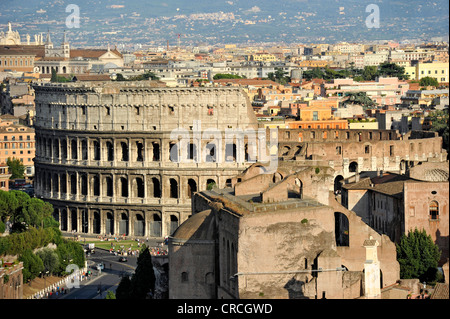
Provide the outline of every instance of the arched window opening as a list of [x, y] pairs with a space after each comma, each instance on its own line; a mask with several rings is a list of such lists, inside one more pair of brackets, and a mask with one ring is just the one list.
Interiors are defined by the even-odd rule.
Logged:
[[432, 220], [438, 220], [439, 218], [439, 206], [437, 202], [436, 201], [432, 201], [429, 206], [429, 212], [431, 221]]
[[153, 190], [153, 197], [160, 198], [161, 196], [161, 188], [159, 179], [155, 177], [152, 178]]
[[144, 159], [143, 152], [144, 154], [144, 148], [143, 143], [139, 142], [136, 142], [137, 154], [136, 161], [143, 161]]
[[122, 157], [121, 160], [124, 161], [128, 161], [129, 156], [128, 151], [128, 147], [127, 143], [123, 142], [121, 142]]
[[194, 193], [197, 192], [197, 185], [195, 181], [196, 180], [190, 179], [188, 181], [188, 193], [187, 191], [188, 198], [191, 198]]
[[349, 172], [358, 172], [358, 166], [357, 162], [351, 162], [349, 165]]
[[173, 178], [169, 180], [170, 188], [170, 198], [178, 198], [178, 182], [174, 179]]
[[210, 143], [206, 145], [206, 162], [216, 162], [216, 146], [217, 145]]
[[107, 153], [107, 157], [108, 161], [113, 161], [114, 159], [114, 147], [112, 143], [110, 142], [106, 142]]
[[93, 151], [94, 155], [93, 159], [98, 161], [99, 159], [100, 161], [100, 143], [98, 141], [94, 141], [93, 144]]
[[159, 143], [155, 142], [152, 143], [153, 149], [153, 161], [159, 161], [160, 159], [160, 150]]
[[113, 196], [113, 179], [110, 177], [106, 177], [106, 196], [111, 197]]
[[93, 179], [93, 195], [96, 196], [100, 196], [100, 185], [99, 178], [98, 176], [94, 176]]
[[81, 174], [81, 194], [83, 195], [87, 195], [88, 191], [87, 186], [87, 177], [84, 173], [82, 176]]
[[82, 160], [88, 160], [88, 149], [87, 142], [86, 140], [82, 140], [81, 148], [82, 150]]
[[120, 178], [121, 195], [123, 197], [128, 197], [128, 183], [127, 178], [123, 177]]
[[144, 182], [142, 178], [138, 177], [136, 179], [136, 193], [137, 197], [142, 198], [144, 198]]
[[77, 193], [77, 178], [76, 174], [72, 174], [71, 176], [70, 174], [71, 189], [71, 193], [72, 195], [76, 195]]
[[73, 139], [71, 142], [71, 156], [72, 154], [71, 158], [73, 159], [77, 159], [78, 158], [77, 153], [78, 153], [77, 150], [77, 140]]

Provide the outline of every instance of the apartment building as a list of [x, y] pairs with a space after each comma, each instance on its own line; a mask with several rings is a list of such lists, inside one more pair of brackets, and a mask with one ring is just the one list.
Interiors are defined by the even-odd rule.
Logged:
[[26, 168], [26, 176], [34, 176], [34, 162], [33, 160], [35, 156], [35, 134], [34, 129], [17, 123], [16, 121], [11, 121], [9, 117], [2, 116], [0, 119], [0, 163], [6, 163], [9, 158], [15, 158], [20, 160]]
[[8, 191], [9, 189], [9, 177], [12, 175], [7, 171], [9, 171], [8, 166], [6, 163], [0, 163], [0, 190], [4, 191]]
[[344, 97], [346, 92], [364, 92], [376, 103], [380, 105], [393, 105], [401, 103], [401, 98], [409, 88], [409, 84], [405, 81], [401, 81], [396, 78], [378, 78], [375, 82], [371, 81], [365, 82], [357, 82], [352, 79], [346, 78], [348, 79], [334, 79], [328, 83], [324, 83], [323, 87], [328, 97], [338, 96], [339, 97]]
[[405, 74], [409, 75], [409, 80], [419, 80], [425, 77], [431, 77], [436, 79], [440, 83], [449, 83], [449, 64], [444, 62], [440, 62], [422, 63], [419, 62], [413, 66], [405, 68]]

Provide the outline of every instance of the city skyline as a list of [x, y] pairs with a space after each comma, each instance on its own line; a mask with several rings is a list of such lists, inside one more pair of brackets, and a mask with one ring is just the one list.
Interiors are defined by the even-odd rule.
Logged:
[[34, 35], [50, 31], [56, 40], [62, 38], [65, 29], [73, 46], [114, 45], [124, 48], [135, 45], [179, 45], [183, 46], [237, 44], [286, 43], [318, 43], [388, 41], [434, 41], [448, 40], [448, 3], [444, 1], [422, 3], [418, 1], [399, 1], [395, 2], [342, 0], [330, 1], [285, 1], [275, 4], [270, 1], [197, 1], [195, 6], [176, 0], [154, 3], [149, 2], [148, 6], [136, 1], [64, 0], [49, 2], [25, 2], [21, 0], [13, 0], [0, 3], [0, 25], [3, 31], [7, 31], [9, 21], [20, 34], [24, 42], [26, 34]]

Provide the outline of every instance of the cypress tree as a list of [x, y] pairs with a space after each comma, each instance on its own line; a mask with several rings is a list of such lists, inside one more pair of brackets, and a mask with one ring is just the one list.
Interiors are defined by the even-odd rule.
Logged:
[[397, 259], [400, 265], [400, 277], [403, 279], [412, 279], [417, 278], [421, 281], [432, 282], [436, 280], [437, 270], [438, 264], [441, 254], [437, 246], [433, 241], [430, 235], [427, 235], [426, 230], [419, 231], [417, 228], [413, 231], [409, 231], [407, 235], [403, 234], [399, 244], [396, 245], [397, 251]]
[[153, 268], [152, 259], [148, 247], [144, 246], [139, 255], [137, 262], [137, 266], [135, 272], [131, 278], [132, 292], [132, 299], [146, 299], [148, 294], [149, 293], [153, 294], [155, 286], [155, 276]]

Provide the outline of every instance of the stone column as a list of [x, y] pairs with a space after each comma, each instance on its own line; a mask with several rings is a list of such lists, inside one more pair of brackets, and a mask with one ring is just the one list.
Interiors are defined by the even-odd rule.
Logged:
[[364, 277], [365, 289], [364, 294], [366, 298], [375, 299], [381, 298], [380, 275], [380, 265], [377, 256], [377, 248], [379, 245], [378, 241], [374, 239], [371, 235], [370, 238], [364, 241], [363, 245], [366, 250], [366, 260], [364, 264]]

